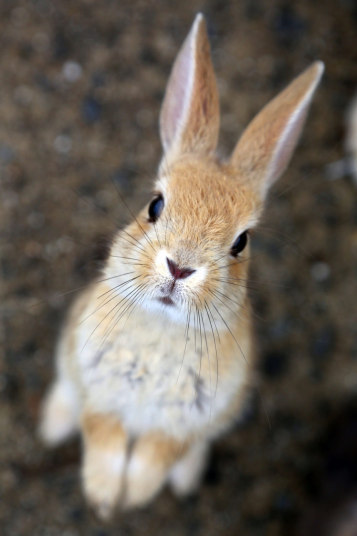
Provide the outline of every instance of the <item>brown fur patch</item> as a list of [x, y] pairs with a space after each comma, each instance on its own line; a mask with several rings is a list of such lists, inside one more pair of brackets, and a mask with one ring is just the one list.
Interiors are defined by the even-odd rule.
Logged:
[[143, 436], [138, 439], [135, 445], [134, 455], [139, 457], [148, 464], [152, 463], [167, 468], [169, 467], [186, 453], [189, 445], [188, 442], [180, 442], [167, 436], [161, 432], [151, 432], [151, 433]]
[[89, 444], [90, 448], [97, 448], [102, 450], [119, 451], [122, 449], [126, 441], [126, 434], [118, 418], [110, 415], [94, 414], [85, 414], [82, 419], [82, 430], [85, 444]]

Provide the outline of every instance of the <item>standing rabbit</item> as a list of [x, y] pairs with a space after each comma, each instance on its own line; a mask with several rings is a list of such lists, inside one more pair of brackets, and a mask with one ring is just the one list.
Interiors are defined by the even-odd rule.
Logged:
[[250, 304], [247, 294], [247, 279], [249, 260], [249, 231], [258, 223], [269, 188], [285, 170], [298, 140], [310, 102], [323, 71], [323, 64], [317, 61], [264, 108], [246, 129], [227, 162], [220, 162], [215, 155], [219, 129], [219, 106], [217, 89], [203, 15], [198, 14], [173, 66], [160, 115], [160, 132], [164, 153], [158, 172], [152, 201], [129, 226], [115, 235], [101, 279], [91, 284], [78, 298], [70, 311], [57, 347], [57, 375], [44, 403], [41, 427], [42, 438], [49, 444], [57, 444], [79, 429], [83, 440], [82, 480], [85, 496], [101, 517], [108, 518], [117, 504], [129, 508], [146, 505], [168, 482], [177, 495], [189, 494], [198, 486], [211, 442], [230, 427], [241, 410], [254, 366]]

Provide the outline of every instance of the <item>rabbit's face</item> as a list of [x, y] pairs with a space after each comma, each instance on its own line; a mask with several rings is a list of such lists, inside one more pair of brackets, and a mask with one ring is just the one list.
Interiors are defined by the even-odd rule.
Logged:
[[249, 255], [248, 232], [256, 223], [260, 213], [260, 203], [248, 188], [240, 183], [231, 168], [218, 166], [215, 162], [186, 158], [177, 162], [168, 169], [162, 169], [156, 185], [156, 195], [149, 205], [140, 214], [137, 220], [120, 234], [113, 245], [106, 273], [121, 296], [149, 310], [163, 312], [176, 322], [186, 322], [190, 313], [204, 315], [206, 321], [213, 321], [221, 327], [231, 314], [237, 314], [245, 301]]
[[202, 16], [198, 16], [175, 61], [166, 90], [160, 116], [160, 132], [164, 153], [156, 188], [156, 197], [140, 214], [138, 219], [116, 237], [106, 269], [106, 277], [120, 297], [118, 304], [118, 318], [140, 306], [156, 312], [163, 312], [175, 321], [189, 324], [191, 313], [197, 325], [214, 323], [220, 329], [229, 329], [227, 320], [245, 311], [249, 247], [246, 234], [257, 222], [269, 188], [285, 170], [299, 137], [312, 96], [323, 71], [323, 64], [316, 62], [258, 114], [243, 133], [236, 146], [227, 165], [219, 165], [211, 158], [216, 149], [219, 131], [219, 108], [217, 86], [210, 56], [209, 45]]

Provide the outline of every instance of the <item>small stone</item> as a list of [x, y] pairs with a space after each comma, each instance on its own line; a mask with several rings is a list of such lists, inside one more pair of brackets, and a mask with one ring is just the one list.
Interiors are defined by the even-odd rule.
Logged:
[[311, 353], [313, 357], [318, 358], [326, 358], [334, 350], [335, 346], [335, 334], [334, 330], [332, 326], [326, 326], [320, 330], [316, 335], [316, 336], [312, 342]]
[[18, 7], [14, 8], [11, 13], [11, 20], [14, 25], [15, 26], [19, 28], [25, 26], [28, 21], [29, 17], [29, 14], [26, 8], [22, 7]]
[[32, 44], [35, 50], [41, 53], [45, 52], [49, 49], [50, 41], [48, 34], [44, 32], [41, 31], [36, 33], [35, 34], [32, 39]]
[[29, 215], [27, 219], [28, 224], [31, 228], [35, 229], [39, 229], [43, 227], [44, 221], [45, 219], [43, 213], [36, 211], [32, 211]]
[[28, 106], [31, 102], [33, 98], [33, 93], [32, 89], [28, 86], [24, 85], [20, 85], [15, 88], [14, 93], [14, 98], [16, 102], [24, 106]]
[[101, 105], [98, 100], [91, 96], [87, 96], [83, 101], [82, 108], [82, 114], [85, 121], [89, 123], [93, 123], [99, 120], [101, 115], [102, 109]]
[[73, 83], [77, 81], [82, 75], [82, 69], [81, 65], [74, 61], [66, 61], [63, 66], [62, 70], [62, 74], [66, 81]]
[[312, 276], [314, 280], [318, 282], [322, 282], [326, 281], [329, 277], [331, 272], [330, 268], [328, 264], [324, 262], [315, 262], [311, 267], [310, 271]]
[[0, 144], [0, 161], [1, 161], [6, 164], [7, 163], [8, 163], [14, 159], [14, 152], [12, 149], [12, 148], [5, 144]]
[[72, 146], [72, 142], [71, 138], [67, 135], [61, 134], [56, 137], [54, 141], [54, 147], [57, 152], [62, 154], [66, 154], [71, 150]]
[[74, 245], [73, 241], [70, 237], [66, 236], [63, 236], [56, 240], [56, 249], [59, 254], [64, 254], [69, 253], [74, 249]]
[[42, 253], [42, 247], [40, 243], [32, 240], [28, 242], [27, 242], [25, 246], [24, 250], [26, 257], [31, 258], [40, 258]]

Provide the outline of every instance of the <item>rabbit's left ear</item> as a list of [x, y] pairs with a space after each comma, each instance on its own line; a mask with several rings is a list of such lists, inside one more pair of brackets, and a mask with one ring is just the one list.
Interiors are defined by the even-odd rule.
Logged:
[[297, 143], [306, 118], [310, 102], [324, 70], [323, 62], [315, 62], [274, 99], [267, 104], [248, 126], [239, 140], [231, 157], [231, 163], [254, 189], [260, 198], [264, 199], [269, 188], [280, 176], [286, 169]]
[[175, 61], [166, 90], [160, 116], [160, 133], [166, 159], [188, 153], [193, 153], [204, 155], [212, 153], [216, 148], [219, 130], [219, 102], [215, 76], [210, 55], [210, 48], [203, 14], [198, 14], [188, 35]]

